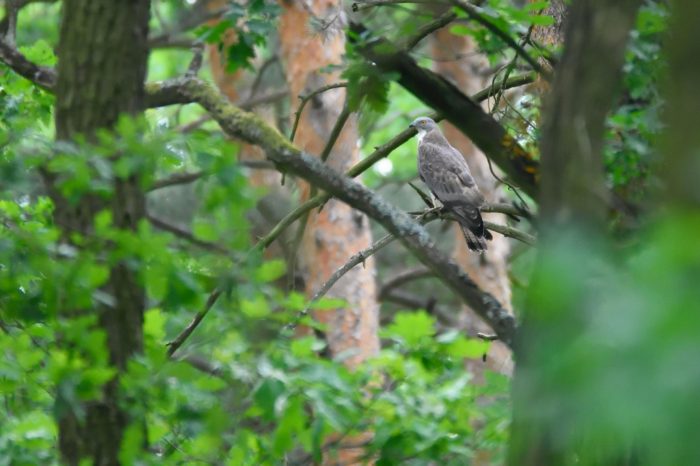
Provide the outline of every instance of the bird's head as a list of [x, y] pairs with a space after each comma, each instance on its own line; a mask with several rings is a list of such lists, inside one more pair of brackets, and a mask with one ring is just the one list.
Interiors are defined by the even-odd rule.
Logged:
[[435, 121], [428, 117], [419, 117], [414, 120], [409, 126], [417, 130], [420, 135], [423, 135], [427, 132], [437, 127]]

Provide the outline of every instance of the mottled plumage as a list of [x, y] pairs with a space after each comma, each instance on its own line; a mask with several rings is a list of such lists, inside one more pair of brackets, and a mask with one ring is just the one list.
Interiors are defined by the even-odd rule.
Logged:
[[486, 240], [492, 239], [491, 233], [485, 229], [479, 208], [484, 204], [484, 197], [480, 192], [461, 153], [451, 145], [443, 135], [437, 125], [431, 118], [422, 117], [415, 120], [410, 126], [415, 128], [419, 134], [418, 157], [418, 172], [421, 179], [427, 186], [433, 194], [457, 219], [461, 227], [469, 248], [476, 251], [483, 251], [487, 249]]

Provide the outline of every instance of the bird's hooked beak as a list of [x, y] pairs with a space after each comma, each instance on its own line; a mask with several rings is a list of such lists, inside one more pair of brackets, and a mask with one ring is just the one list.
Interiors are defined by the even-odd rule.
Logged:
[[414, 122], [410, 123], [408, 127], [411, 128], [416, 129], [416, 127], [414, 123], [412, 123]]

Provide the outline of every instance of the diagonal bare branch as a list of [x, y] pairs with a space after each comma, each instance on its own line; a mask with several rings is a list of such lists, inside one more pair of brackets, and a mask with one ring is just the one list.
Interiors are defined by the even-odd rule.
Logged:
[[195, 102], [207, 110], [227, 134], [262, 148], [270, 160], [286, 171], [302, 178], [376, 220], [391, 234], [397, 237], [411, 253], [437, 276], [486, 321], [506, 344], [512, 345], [515, 331], [515, 320], [492, 295], [483, 291], [445, 254], [438, 249], [427, 231], [406, 213], [396, 208], [372, 191], [351, 179], [336, 172], [325, 165], [316, 157], [301, 151], [275, 129], [268, 125], [256, 115], [246, 112], [222, 99], [220, 95], [212, 86], [197, 78], [181, 78], [163, 83], [150, 83], [146, 88], [151, 95], [166, 88], [177, 97]]

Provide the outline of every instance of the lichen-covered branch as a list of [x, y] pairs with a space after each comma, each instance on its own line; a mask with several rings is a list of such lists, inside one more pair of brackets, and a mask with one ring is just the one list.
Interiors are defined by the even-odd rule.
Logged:
[[[404, 212], [392, 206], [383, 199], [360, 184], [328, 168], [317, 158], [302, 152], [276, 130], [255, 115], [244, 111], [228, 102], [209, 84], [195, 77], [183, 77], [161, 82], [146, 83], [145, 88], [148, 107], [189, 103], [198, 103], [216, 120], [225, 132], [234, 137], [259, 146], [266, 152], [267, 156], [278, 168], [296, 175], [361, 211], [377, 221], [400, 240], [422, 263], [431, 270], [486, 321], [506, 344], [512, 345], [515, 329], [515, 320], [492, 295], [484, 292], [453, 262], [437, 248], [427, 231]], [[18, 62], [10, 63], [0, 54], [1, 59], [15, 70]], [[31, 70], [37, 71], [38, 67], [22, 57]], [[53, 86], [53, 80], [44, 80], [50, 90]], [[30, 73], [26, 77], [36, 82], [36, 76]], [[51, 76], [56, 74], [51, 70], [47, 70]], [[407, 139], [413, 133], [406, 132]]]
[[[507, 131], [502, 125], [453, 84], [440, 75], [419, 65], [408, 53], [383, 38], [377, 38], [357, 45], [358, 51], [368, 60], [375, 63], [383, 72], [396, 74], [398, 83], [428, 106], [434, 109], [473, 141], [478, 148], [504, 171], [509, 178], [531, 197], [536, 197], [537, 191], [539, 164]], [[361, 24], [353, 23], [351, 27], [358, 36], [366, 36], [368, 31]]]
[[375, 193], [355, 181], [332, 170], [315, 157], [301, 151], [275, 129], [268, 125], [256, 115], [246, 112], [227, 102], [212, 86], [197, 78], [181, 78], [165, 83], [150, 83], [147, 90], [151, 95], [165, 88], [175, 96], [198, 103], [207, 110], [227, 134], [262, 148], [269, 159], [279, 167], [302, 178], [376, 220], [390, 233], [398, 238], [410, 252], [457, 294], [464, 302], [468, 304], [488, 323], [506, 344], [512, 345], [515, 329], [515, 320], [493, 296], [480, 290], [476, 285], [448, 256], [438, 249], [427, 231], [406, 213], [396, 208]]

